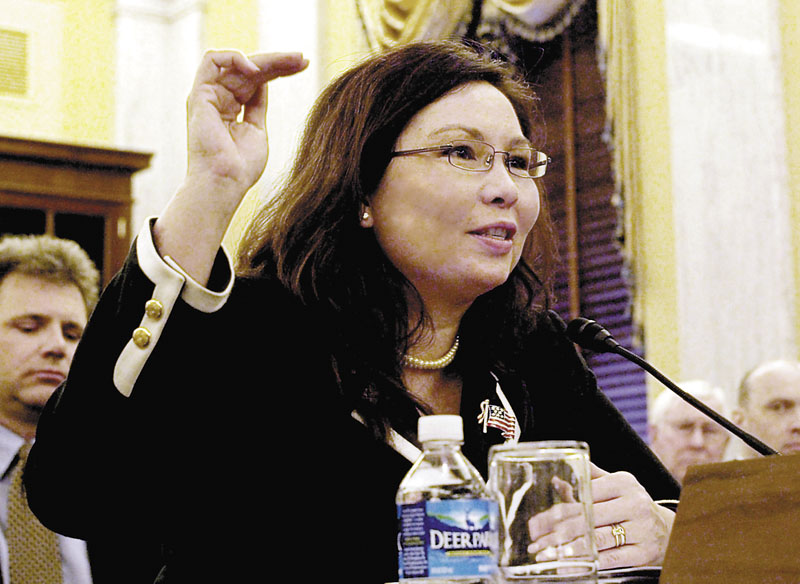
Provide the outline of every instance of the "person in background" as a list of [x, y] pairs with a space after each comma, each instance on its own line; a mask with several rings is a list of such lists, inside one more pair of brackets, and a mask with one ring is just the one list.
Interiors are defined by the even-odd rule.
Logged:
[[[716, 422], [670, 391], [662, 391], [655, 399], [649, 413], [649, 425], [650, 446], [677, 480], [682, 483], [687, 470], [690, 465], [718, 462], [723, 461], [730, 436], [728, 432]], [[724, 417], [729, 417], [726, 397], [723, 390], [703, 380], [694, 380], [678, 384], [680, 388], [701, 401]]]
[[548, 309], [556, 245], [541, 181], [548, 163], [532, 90], [507, 64], [482, 48], [444, 41], [408, 43], [372, 56], [338, 77], [323, 91], [310, 115], [287, 181], [252, 222], [235, 271], [221, 241], [236, 208], [263, 171], [267, 159], [266, 82], [304, 70], [308, 62], [296, 52], [245, 56], [235, 51], [209, 51], [202, 60], [188, 102], [188, 170], [183, 184], [161, 215], [146, 222], [124, 266], [105, 291], [89, 323], [67, 381], [46, 406], [27, 468], [26, 483], [32, 508], [53, 530], [85, 537], [132, 525], [166, 543], [162, 582], [255, 581], [288, 569], [291, 580], [336, 579], [374, 584], [398, 579], [396, 491], [420, 449], [415, 430], [421, 414], [461, 414], [465, 425], [464, 452], [485, 476], [489, 447], [516, 440], [571, 439], [588, 441], [592, 453], [595, 532], [601, 568], [658, 564], [663, 559], [674, 514], [653, 499], [676, 499], [680, 487], [603, 393], [566, 333], [564, 322]]
[[[737, 404], [732, 420], [766, 444], [782, 454], [800, 453], [800, 363], [789, 359], [767, 361], [757, 366], [744, 375], [739, 386]], [[742, 443], [741, 448], [741, 455], [746, 458], [756, 457], [759, 453]]]
[[[27, 534], [25, 523], [37, 521], [32, 514], [20, 517], [15, 495], [21, 495], [21, 485], [15, 475], [23, 469], [21, 459], [35, 437], [37, 423], [43, 407], [58, 385], [65, 379], [77, 345], [98, 295], [99, 273], [86, 253], [76, 242], [45, 236], [7, 236], [0, 239], [0, 467], [3, 473], [0, 482], [0, 518], [3, 528], [3, 543], [0, 547], [0, 560], [3, 582], [50, 582], [44, 572], [46, 560], [42, 558], [36, 567], [27, 566], [27, 556], [39, 549], [18, 534]], [[92, 581], [85, 541], [47, 534], [45, 545], [51, 548], [49, 568], [66, 583], [87, 583]]]

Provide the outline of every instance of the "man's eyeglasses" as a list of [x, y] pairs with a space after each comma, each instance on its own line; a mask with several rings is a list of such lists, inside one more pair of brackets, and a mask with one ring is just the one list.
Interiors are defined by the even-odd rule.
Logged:
[[492, 169], [496, 154], [502, 154], [505, 166], [512, 175], [524, 178], [538, 178], [543, 176], [551, 159], [544, 153], [529, 147], [517, 147], [507, 151], [496, 150], [492, 145], [481, 141], [473, 140], [455, 140], [445, 145], [392, 152], [392, 157], [440, 151], [447, 154], [448, 161], [452, 166], [466, 171], [487, 172]]

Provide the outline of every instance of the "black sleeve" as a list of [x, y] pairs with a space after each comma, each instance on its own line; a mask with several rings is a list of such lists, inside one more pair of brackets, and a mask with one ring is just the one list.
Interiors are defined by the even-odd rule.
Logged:
[[220, 335], [217, 316], [194, 309], [178, 297], [172, 308], [161, 317], [164, 323], [157, 346], [153, 345], [131, 394], [126, 398], [114, 384], [115, 367], [124, 349], [131, 346], [132, 332], [141, 325], [147, 302], [157, 295], [156, 286], [141, 269], [135, 243], [125, 265], [103, 292], [76, 351], [68, 377], [49, 400], [41, 416], [33, 449], [24, 473], [29, 506], [49, 529], [70, 536], [87, 540], [99, 534], [124, 533], [139, 529], [159, 538], [170, 529], [169, 523], [191, 498], [191, 492], [179, 492], [194, 478], [203, 462], [194, 452], [201, 451], [212, 424], [208, 418], [197, 414], [206, 389], [199, 383], [204, 377], [215, 378], [201, 366], [210, 361], [214, 344], [202, 341]]
[[[322, 340], [308, 311], [276, 280], [267, 277], [257, 280], [237, 279], [224, 306], [208, 312], [195, 307], [194, 286], [183, 290], [171, 309], [159, 337], [138, 374], [129, 397], [120, 393], [114, 373], [123, 351], [130, 348], [131, 332], [142, 324], [144, 307], [164, 283], [151, 274], [150, 257], [136, 247], [122, 270], [104, 292], [80, 342], [66, 382], [49, 401], [40, 421], [25, 477], [30, 506], [46, 526], [63, 534], [88, 540], [120, 543], [130, 537], [166, 544], [170, 579], [177, 572], [192, 575], [180, 581], [253, 581], [262, 573], [264, 552], [293, 565], [309, 560], [307, 546], [300, 545], [322, 522], [338, 529], [353, 522], [352, 516], [375, 514], [370, 510], [354, 513], [365, 500], [362, 483], [347, 479], [349, 467], [364, 475], [375, 466], [361, 464], [360, 449], [343, 442], [343, 429], [359, 426], [338, 398]], [[352, 561], [347, 537], [313, 550], [320, 565], [333, 566]], [[382, 502], [381, 526], [394, 524], [392, 491]], [[395, 554], [393, 534], [369, 544], [385, 556]], [[264, 530], [281, 533], [265, 545]], [[253, 536], [254, 525], [263, 535]], [[232, 569], [247, 576], [238, 579]]]
[[[68, 536], [88, 539], [96, 532], [108, 532], [115, 524], [124, 525], [146, 520], [141, 513], [148, 513], [138, 502], [147, 494], [139, 488], [144, 473], [127, 472], [127, 468], [141, 468], [145, 458], [154, 455], [144, 449], [153, 447], [148, 438], [151, 434], [147, 423], [136, 424], [140, 401], [138, 391], [129, 399], [117, 392], [112, 380], [115, 362], [141, 319], [142, 308], [151, 295], [154, 285], [139, 271], [134, 250], [120, 271], [105, 290], [91, 317], [75, 354], [68, 377], [48, 402], [41, 416], [34, 445], [25, 472], [25, 484], [30, 507], [47, 527]], [[119, 505], [115, 501], [129, 501], [129, 506]]]

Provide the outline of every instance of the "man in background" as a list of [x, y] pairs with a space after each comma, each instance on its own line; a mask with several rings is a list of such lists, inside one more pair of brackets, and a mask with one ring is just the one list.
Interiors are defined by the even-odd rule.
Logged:
[[[650, 446], [675, 478], [682, 483], [689, 465], [704, 464], [722, 461], [730, 437], [728, 432], [716, 422], [670, 391], [662, 391], [655, 400], [651, 409], [649, 422]], [[679, 387], [723, 416], [727, 417], [726, 398], [723, 390], [705, 381], [697, 380], [680, 383]]]
[[[793, 360], [774, 360], [760, 364], [745, 375], [740, 383], [738, 395], [738, 406], [733, 415], [733, 421], [774, 449], [783, 454], [800, 453], [800, 363]], [[742, 443], [742, 455], [748, 459], [759, 455], [753, 450]]]
[[[65, 379], [75, 350], [98, 294], [99, 273], [88, 256], [75, 242], [45, 236], [10, 236], [0, 239], [0, 472], [0, 518], [2, 525], [0, 560], [3, 582], [57, 582], [81, 584], [91, 582], [91, 574], [85, 542], [46, 532], [28, 510], [18, 477], [35, 433], [41, 410], [58, 385]], [[30, 564], [30, 555], [39, 555], [38, 565]], [[37, 540], [45, 547], [34, 547]]]

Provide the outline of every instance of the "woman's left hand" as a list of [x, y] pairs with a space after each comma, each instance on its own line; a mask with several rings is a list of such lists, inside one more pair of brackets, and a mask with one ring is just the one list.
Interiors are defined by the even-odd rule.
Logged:
[[[596, 542], [599, 554], [599, 569], [649, 565], [653, 566], [662, 565], [674, 517], [674, 513], [667, 508], [657, 505], [632, 474], [625, 472], [609, 473], [592, 464], [592, 489]], [[614, 535], [612, 526], [621, 526], [624, 531], [624, 544], [618, 546], [622, 538]]]

